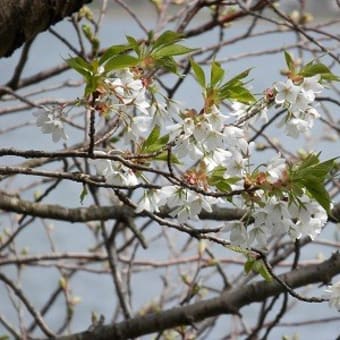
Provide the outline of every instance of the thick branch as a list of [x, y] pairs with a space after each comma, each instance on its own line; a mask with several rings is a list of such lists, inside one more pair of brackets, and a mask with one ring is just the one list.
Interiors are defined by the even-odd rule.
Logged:
[[19, 213], [37, 217], [46, 218], [71, 222], [78, 222], [97, 221], [101, 220], [103, 221], [111, 219], [123, 219], [127, 216], [131, 215], [132, 212], [130, 208], [118, 205], [114, 206], [106, 206], [100, 207], [94, 206], [90, 206], [86, 208], [81, 207], [79, 208], [69, 208], [54, 204], [44, 204], [36, 203], [21, 199], [17, 196], [9, 195], [3, 192], [0, 192], [0, 209], [6, 211]]
[[92, 1], [93, 0], [75, 0], [71, 1], [65, 0], [48, 0], [23, 0], [19, 1], [5, 0], [0, 0], [0, 42], [0, 57], [9, 56], [19, 47], [25, 42], [30, 40], [39, 33], [47, 29], [52, 25], [60, 21], [66, 17], [79, 10], [83, 5]]
[[[230, 290], [218, 297], [202, 301], [189, 305], [175, 308], [161, 312], [136, 317], [132, 319], [111, 325], [101, 326], [96, 327], [94, 330], [57, 338], [59, 340], [86, 340], [95, 339], [99, 340], [136, 338], [136, 337], [161, 331], [183, 325], [191, 325], [206, 318], [217, 316], [223, 314], [232, 314], [236, 312], [244, 306], [256, 302], [262, 301], [267, 298], [282, 293], [285, 289], [275, 280], [270, 283], [263, 281], [254, 283], [241, 287]], [[320, 264], [308, 266], [280, 276], [291, 288], [296, 288], [319, 282], [326, 282], [336, 275], [340, 273], [340, 253], [336, 253], [328, 260]]]
[[[14, 212], [28, 215], [36, 217], [46, 218], [71, 222], [104, 221], [114, 219], [124, 219], [127, 217], [134, 217], [135, 215], [133, 209], [127, 206], [120, 205], [104, 206], [94, 206], [74, 208], [69, 208], [54, 204], [45, 204], [32, 202], [22, 199], [18, 196], [10, 195], [0, 190], [0, 209], [10, 212]], [[213, 212], [209, 213], [203, 210], [199, 215], [200, 219], [226, 221], [241, 219], [245, 212], [244, 210], [235, 208], [228, 208], [214, 207]], [[330, 221], [335, 222], [340, 221], [340, 203], [337, 203], [333, 208], [332, 213], [329, 217]], [[164, 217], [168, 216], [169, 210], [163, 207], [159, 216]], [[144, 216], [142, 212], [138, 216]]]

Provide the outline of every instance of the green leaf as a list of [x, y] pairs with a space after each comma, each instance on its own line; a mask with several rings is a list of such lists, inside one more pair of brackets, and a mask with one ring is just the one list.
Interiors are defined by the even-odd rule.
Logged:
[[165, 58], [157, 59], [156, 61], [156, 65], [161, 67], [170, 72], [173, 73], [177, 74], [177, 65], [173, 58], [169, 57], [163, 57]]
[[84, 201], [88, 194], [88, 191], [86, 185], [83, 185], [83, 187], [82, 191], [80, 195], [80, 202], [82, 205]]
[[127, 39], [129, 44], [128, 46], [134, 50], [137, 54], [139, 57], [140, 55], [140, 47], [138, 42], [134, 37], [130, 36], [127, 35], [126, 38]]
[[261, 275], [265, 280], [265, 281], [270, 282], [272, 281], [272, 277], [264, 263], [263, 260], [258, 260], [254, 262], [253, 270]]
[[225, 167], [221, 166], [217, 166], [217, 167], [213, 169], [213, 170], [208, 178], [208, 184], [215, 187], [222, 192], [229, 192], [232, 190], [231, 185], [239, 181], [241, 179], [238, 177], [223, 178], [227, 169]]
[[244, 270], [247, 275], [252, 269], [254, 265], [255, 261], [254, 259], [249, 259], [245, 262], [244, 266]]
[[210, 86], [213, 87], [223, 80], [224, 74], [225, 72], [219, 63], [213, 61], [211, 65], [211, 73]]
[[173, 44], [158, 49], [153, 51], [151, 54], [153, 57], [157, 59], [165, 57], [170, 57], [180, 55], [182, 55], [193, 51], [194, 49], [186, 47], [182, 45], [178, 44]]
[[160, 137], [160, 128], [157, 124], [151, 132], [147, 138], [143, 143], [141, 147], [141, 151], [144, 153], [149, 153], [158, 151], [167, 144], [169, 140], [169, 136], [168, 134]]
[[93, 75], [93, 70], [91, 64], [84, 60], [83, 58], [79, 57], [74, 57], [76, 58], [71, 58], [66, 60], [66, 63], [72, 68], [82, 75], [85, 79], [87, 79]]
[[85, 96], [89, 95], [95, 91], [97, 89], [98, 83], [99, 78], [97, 77], [93, 77], [93, 76], [89, 78], [88, 77], [85, 89]]
[[218, 89], [218, 95], [221, 100], [228, 99], [233, 101], [237, 101], [246, 104], [250, 104], [256, 101], [256, 99], [245, 86], [243, 79], [248, 76], [251, 69], [247, 69], [234, 77]]
[[153, 49], [155, 49], [163, 45], [167, 45], [172, 44], [181, 40], [183, 35], [181, 33], [170, 31], [165, 31], [157, 38], [153, 44]]
[[319, 154], [310, 154], [303, 160], [292, 168], [289, 175], [291, 182], [293, 183], [294, 193], [300, 197], [302, 193], [299, 195], [299, 190], [301, 191], [300, 187], [304, 187], [313, 198], [329, 213], [331, 201], [329, 194], [325, 188], [324, 183], [326, 178], [329, 173], [334, 167], [336, 158], [319, 163]]
[[232, 189], [229, 183], [225, 180], [224, 181], [220, 181], [215, 184], [215, 186], [219, 191], [224, 192], [228, 192], [232, 191]]
[[251, 68], [248, 69], [238, 74], [223, 85], [223, 87], [229, 87], [238, 84], [242, 84], [244, 83], [240, 81], [245, 78], [250, 74]]
[[284, 51], [284, 55], [286, 63], [286, 64], [288, 68], [291, 72], [295, 72], [295, 64], [293, 59], [291, 55], [286, 51]]
[[308, 179], [302, 180], [303, 183], [305, 187], [312, 197], [328, 212], [330, 211], [330, 207], [331, 201], [328, 191], [325, 188], [323, 184], [317, 181], [317, 177], [313, 179]]
[[322, 80], [333, 81], [340, 81], [340, 77], [337, 76], [333, 74], [327, 66], [321, 63], [317, 63], [311, 62], [307, 64], [306, 64], [299, 73], [301, 75], [305, 77], [310, 77], [318, 74], [320, 75]]
[[138, 58], [133, 57], [129, 55], [120, 55], [110, 59], [105, 65], [105, 71], [108, 72], [112, 70], [125, 68], [134, 66], [138, 64], [139, 60]]
[[103, 53], [103, 54], [101, 58], [99, 60], [99, 64], [101, 65], [103, 64], [110, 59], [128, 50], [130, 46], [126, 45], [114, 45], [110, 47]]
[[203, 69], [196, 63], [191, 59], [190, 61], [191, 65], [192, 68], [196, 79], [199, 84], [202, 88], [204, 88], [206, 87], [206, 83], [205, 76]]
[[221, 100], [228, 99], [232, 101], [236, 101], [245, 104], [250, 104], [256, 101], [256, 98], [252, 95], [248, 89], [241, 85], [235, 85], [224, 89], [218, 93], [219, 96]]
[[142, 146], [142, 150], [145, 150], [143, 149], [147, 148], [153, 144], [159, 139], [160, 133], [160, 127], [157, 125], [156, 125], [151, 132], [147, 138], [144, 142]]
[[216, 167], [211, 171], [211, 175], [208, 177], [212, 179], [215, 178], [216, 178], [220, 180], [221, 178], [224, 179], [224, 176], [226, 169], [227, 168], [221, 165], [220, 165]]
[[319, 154], [312, 153], [305, 158], [294, 170], [291, 178], [296, 180], [299, 179], [303, 179], [311, 175], [315, 177], [319, 181], [323, 182], [328, 174], [334, 167], [336, 158], [331, 159], [320, 163], [319, 158]]
[[[166, 151], [162, 152], [154, 158], [154, 160], [161, 161], [168, 161], [168, 153], [169, 152]], [[178, 159], [174, 154], [171, 154], [170, 159], [170, 160], [172, 164], [181, 164], [181, 163]]]

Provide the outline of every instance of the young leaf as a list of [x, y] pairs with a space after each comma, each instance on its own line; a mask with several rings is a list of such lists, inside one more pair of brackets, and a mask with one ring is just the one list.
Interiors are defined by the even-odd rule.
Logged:
[[138, 56], [140, 56], [140, 47], [138, 42], [134, 37], [130, 36], [126, 36], [127, 41], [128, 39], [129, 47], [131, 48], [135, 51]]
[[88, 191], [86, 185], [83, 185], [83, 187], [82, 191], [80, 195], [80, 202], [82, 205], [84, 201], [88, 194]]
[[295, 71], [295, 64], [293, 59], [291, 55], [286, 51], [284, 51], [284, 55], [286, 63], [287, 66], [290, 71], [294, 73]]
[[153, 44], [153, 49], [155, 49], [163, 45], [169, 45], [174, 43], [177, 42], [182, 39], [182, 34], [176, 32], [170, 31], [165, 31], [159, 36]]
[[211, 65], [211, 73], [210, 86], [213, 87], [223, 80], [224, 74], [225, 72], [219, 63], [213, 61]]
[[258, 260], [254, 262], [253, 270], [261, 275], [265, 280], [265, 281], [270, 282], [272, 281], [272, 277], [265, 265], [263, 261], [264, 260]]
[[223, 87], [228, 87], [233, 86], [237, 84], [242, 84], [243, 86], [243, 82], [240, 81], [245, 78], [250, 74], [251, 68], [248, 69], [238, 74], [223, 85]]
[[72, 68], [82, 75], [85, 79], [87, 79], [92, 76], [93, 72], [91, 64], [86, 61], [83, 58], [79, 57], [74, 57], [76, 58], [71, 58], [66, 60], [66, 63]]
[[155, 144], [159, 138], [160, 134], [160, 127], [157, 125], [156, 125], [151, 132], [145, 141], [143, 142], [142, 149], [144, 151], [153, 144]]
[[255, 263], [255, 260], [253, 259], [249, 259], [245, 262], [244, 266], [244, 270], [247, 275], [252, 269]]
[[305, 77], [310, 77], [319, 74], [323, 80], [332, 81], [340, 81], [340, 77], [337, 76], [332, 73], [327, 66], [321, 63], [315, 63], [311, 62], [307, 64], [306, 64], [299, 73], [301, 75]]
[[101, 58], [99, 60], [99, 64], [101, 65], [103, 64], [110, 59], [128, 50], [130, 46], [126, 45], [114, 45], [110, 47], [103, 53], [103, 54]]
[[203, 69], [196, 63], [191, 59], [190, 61], [191, 65], [192, 68], [196, 79], [199, 84], [202, 88], [204, 88], [206, 87], [206, 83], [205, 76]]
[[[161, 161], [168, 161], [168, 153], [169, 152], [166, 151], [162, 152], [154, 158], [154, 160]], [[170, 160], [172, 164], [181, 164], [181, 163], [178, 159], [174, 154], [171, 154]], [[164, 146], [163, 144], [162, 146]]]
[[163, 57], [163, 58], [156, 60], [156, 65], [161, 67], [170, 72], [173, 73], [177, 74], [177, 65], [173, 58], [171, 57]]
[[176, 44], [171, 44], [173, 45], [169, 45], [156, 50], [151, 53], [152, 56], [157, 59], [165, 57], [170, 57], [185, 54], [193, 51], [194, 49], [186, 47], [182, 45]]
[[326, 190], [322, 182], [317, 181], [317, 177], [313, 179], [309, 179], [301, 180], [303, 183], [305, 187], [312, 197], [328, 212], [330, 211], [330, 207], [331, 201], [328, 191]]
[[250, 104], [256, 101], [256, 98], [252, 95], [248, 89], [241, 85], [234, 85], [229, 87], [225, 88], [224, 87], [222, 91], [219, 91], [219, 96], [221, 100], [227, 99], [245, 104]]
[[140, 59], [127, 55], [120, 55], [110, 59], [105, 65], [105, 71], [107, 72], [111, 71], [115, 69], [120, 69], [134, 66], [138, 64], [139, 60]]

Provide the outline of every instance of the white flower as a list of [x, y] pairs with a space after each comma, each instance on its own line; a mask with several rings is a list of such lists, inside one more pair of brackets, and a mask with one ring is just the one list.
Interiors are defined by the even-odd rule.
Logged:
[[218, 108], [214, 105], [213, 105], [209, 113], [205, 115], [206, 120], [211, 124], [212, 128], [216, 131], [221, 131], [229, 118], [221, 113]]
[[249, 246], [248, 234], [246, 228], [242, 222], [236, 222], [225, 222], [226, 230], [226, 231], [230, 231], [230, 241], [232, 245], [240, 246], [240, 247], [244, 248], [248, 248]]
[[217, 199], [210, 197], [206, 197], [203, 195], [195, 192], [191, 190], [185, 189], [178, 186], [167, 186], [158, 190], [159, 206], [166, 205], [171, 209], [174, 209], [170, 212], [170, 216], [174, 217], [177, 216], [178, 222], [181, 223], [185, 223], [189, 219], [197, 219], [198, 215], [201, 211], [203, 209], [209, 212], [213, 211], [210, 205], [217, 201]]
[[295, 103], [297, 96], [300, 91], [300, 87], [293, 84], [292, 79], [287, 79], [286, 83], [282, 82], [279, 82], [274, 85], [275, 90], [276, 89], [277, 93], [275, 97], [275, 102], [279, 104], [282, 104], [287, 102], [291, 104]]
[[236, 116], [239, 119], [243, 118], [246, 116], [249, 105], [248, 105], [241, 103], [237, 102], [233, 102], [231, 105], [232, 110], [231, 114], [232, 116]]
[[280, 201], [275, 197], [270, 197], [263, 208], [256, 208], [253, 215], [254, 217], [254, 226], [260, 228], [269, 235], [280, 235], [288, 232], [290, 228], [294, 226], [291, 215], [289, 211], [287, 202]]
[[307, 109], [308, 108], [310, 103], [313, 102], [313, 94], [310, 92], [306, 92], [302, 90], [297, 95], [294, 102], [291, 102], [291, 106], [290, 111], [295, 115], [299, 113], [299, 111], [303, 111]]
[[284, 159], [279, 156], [277, 156], [277, 157], [271, 160], [267, 165], [267, 172], [269, 175], [268, 179], [273, 182], [277, 181], [278, 180], [282, 177], [282, 173], [287, 167], [285, 159]]
[[256, 245], [257, 248], [262, 248], [262, 249], [266, 248], [267, 244], [268, 234], [267, 236], [265, 232], [262, 228], [258, 227], [254, 227], [249, 231], [248, 236], [249, 234], [249, 242], [250, 246], [255, 240], [257, 244]]
[[96, 170], [96, 174], [99, 176], [103, 176], [105, 177], [109, 175], [113, 172], [112, 166], [112, 162], [110, 160], [104, 159], [96, 159], [94, 162], [94, 163]]
[[133, 170], [125, 166], [119, 162], [113, 161], [112, 164], [113, 171], [105, 176], [106, 178], [106, 182], [111, 185], [116, 186], [134, 186], [138, 184], [138, 180]]
[[229, 151], [220, 148], [216, 148], [215, 150], [206, 155], [205, 154], [204, 160], [208, 173], [218, 166], [224, 166], [225, 163], [226, 165], [226, 161], [232, 157], [232, 153]]
[[204, 154], [198, 146], [193, 138], [184, 136], [181, 137], [183, 138], [179, 138], [174, 148], [173, 147], [173, 152], [180, 158], [185, 158], [183, 157], [189, 156], [192, 160], [196, 161], [202, 158]]
[[236, 151], [232, 151], [232, 155], [230, 158], [226, 159], [223, 165], [225, 165], [227, 169], [226, 174], [225, 172], [224, 178], [231, 177], [242, 177], [245, 173], [245, 168], [247, 164], [247, 159], [243, 157], [241, 153]]
[[143, 196], [140, 202], [139, 202], [137, 206], [136, 213], [140, 212], [144, 210], [152, 212], [159, 212], [159, 196], [156, 190], [145, 190], [143, 194]]
[[307, 195], [303, 195], [300, 199], [303, 205], [299, 207], [292, 203], [289, 207], [289, 211], [292, 217], [298, 220], [291, 231], [292, 239], [296, 238], [298, 239], [304, 236], [309, 236], [313, 240], [321, 232], [322, 228], [325, 224], [327, 222], [328, 216], [325, 210], [319, 203], [315, 201], [310, 199]]
[[43, 111], [32, 113], [36, 118], [37, 116], [36, 125], [41, 128], [42, 133], [47, 134], [51, 134], [53, 142], [57, 142], [61, 139], [67, 140], [67, 135], [65, 134], [64, 127], [63, 123], [61, 119], [63, 115], [62, 108], [57, 106], [51, 108], [43, 107]]
[[145, 94], [146, 90], [141, 80], [139, 79], [135, 79], [133, 74], [127, 69], [116, 73], [110, 78], [105, 79], [105, 83], [109, 86], [111, 97], [111, 105], [121, 107], [122, 105], [129, 106], [133, 105], [141, 112], [146, 115], [150, 114], [147, 109], [151, 106], [147, 101]]
[[154, 101], [151, 107], [150, 108], [150, 114], [153, 118], [154, 121], [156, 125], [168, 127], [175, 121], [179, 121], [180, 119], [179, 115], [180, 109], [180, 103], [176, 101], [172, 100], [168, 100], [167, 103], [165, 103]]
[[285, 128], [287, 135], [292, 137], [294, 138], [298, 138], [300, 134], [301, 133], [305, 133], [309, 131], [309, 124], [306, 120], [299, 118], [293, 118], [287, 122]]
[[208, 136], [210, 132], [211, 130], [212, 132], [212, 125], [205, 121], [201, 121], [196, 124], [194, 130], [193, 129], [193, 134], [197, 142], [201, 143], [205, 142], [204, 141]]
[[235, 151], [240, 152], [244, 154], [247, 154], [249, 150], [248, 145], [248, 143], [245, 137], [245, 134], [243, 129], [233, 126], [226, 126], [223, 131], [223, 139], [225, 147], [231, 151]]
[[127, 140], [132, 140], [130, 141], [138, 142], [140, 138], [144, 139], [149, 135], [152, 130], [153, 124], [153, 118], [149, 116], [141, 115], [143, 116], [136, 116], [132, 118], [132, 120], [131, 124], [127, 126], [127, 135], [126, 133]]
[[[100, 176], [104, 176], [107, 184], [114, 186], [134, 186], [138, 184], [138, 180], [132, 169], [125, 166], [119, 162], [105, 159], [97, 159], [93, 161], [93, 163], [96, 169], [96, 174]], [[107, 155], [102, 151], [95, 151], [95, 155]]]
[[329, 299], [329, 306], [335, 308], [340, 312], [340, 281], [339, 281], [334, 284], [327, 287], [324, 292], [325, 292], [324, 297], [328, 299]]
[[305, 77], [303, 82], [301, 86], [304, 91], [309, 93], [311, 98], [313, 102], [315, 98], [315, 94], [321, 93], [323, 88], [323, 87], [319, 82], [321, 77], [318, 73], [317, 75], [310, 77]]

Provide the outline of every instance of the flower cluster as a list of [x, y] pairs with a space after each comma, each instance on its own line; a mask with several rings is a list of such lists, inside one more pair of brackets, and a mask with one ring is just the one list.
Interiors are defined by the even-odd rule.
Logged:
[[232, 244], [246, 248], [248, 248], [255, 244], [258, 248], [266, 248], [270, 237], [275, 236], [289, 235], [293, 241], [304, 236], [309, 236], [312, 240], [320, 233], [327, 220], [327, 213], [318, 203], [311, 199], [305, 194], [301, 200], [301, 206], [294, 203], [289, 204], [285, 200], [280, 200], [274, 196], [261, 201], [261, 205], [255, 205], [253, 212], [254, 223], [247, 226], [240, 222], [227, 222], [226, 227], [230, 232], [230, 240]]
[[125, 115], [129, 112], [133, 111], [135, 108], [144, 114], [148, 114], [149, 102], [146, 100], [145, 87], [142, 80], [128, 69], [126, 69], [113, 73], [109, 76], [106, 76], [102, 84], [97, 88], [96, 109], [105, 114], [110, 112], [121, 113]]
[[[246, 206], [253, 220], [226, 223], [232, 244], [247, 248], [255, 244], [261, 248], [266, 248], [272, 236], [289, 235], [292, 240], [307, 236], [314, 238], [319, 234], [327, 219], [326, 211], [330, 203], [324, 204], [325, 200], [315, 197], [315, 190], [307, 187], [309, 182], [299, 186], [298, 192], [289, 192], [291, 183], [286, 161], [280, 155], [266, 165], [264, 171], [254, 170], [250, 159], [254, 143], [248, 143], [246, 134], [248, 123], [258, 120], [268, 122], [268, 108], [274, 103], [287, 109], [288, 113], [283, 122], [289, 135], [296, 137], [301, 133], [309, 131], [319, 114], [312, 105], [316, 97], [322, 90], [320, 73], [305, 77], [302, 68], [298, 74], [290, 65], [290, 78], [285, 82], [277, 82], [272, 89], [267, 89], [263, 98], [258, 100], [246, 89], [244, 79], [250, 70], [241, 73], [223, 84], [224, 71], [218, 63], [213, 62], [211, 68], [211, 81], [207, 84], [203, 69], [193, 62], [192, 66], [195, 77], [202, 88], [204, 104], [201, 110], [181, 109], [177, 103], [161, 94], [157, 89], [144, 65], [117, 70], [112, 66], [123, 56], [116, 56], [105, 64], [105, 57], [94, 75], [91, 64], [86, 72], [87, 87], [85, 91], [85, 102], [94, 110], [107, 118], [115, 117], [117, 122], [115, 146], [117, 150], [123, 149], [122, 154], [132, 155], [133, 162], [141, 162], [146, 170], [151, 163], [150, 171], [135, 171], [133, 163], [126, 163], [123, 159], [109, 160], [110, 152], [95, 151], [95, 155], [101, 158], [94, 161], [97, 175], [104, 177], [107, 184], [117, 187], [127, 188], [143, 186], [147, 187], [153, 180], [152, 175], [156, 173], [162, 177], [159, 183], [164, 186], [158, 188], [150, 185], [150, 189], [144, 189], [142, 196], [137, 193], [131, 196], [131, 200], [136, 202], [136, 211], [158, 212], [161, 207], [166, 206], [171, 217], [176, 217], [179, 223], [185, 223], [189, 220], [197, 219], [202, 210], [212, 213], [214, 205], [226, 205], [226, 199], [220, 198], [226, 194], [230, 195], [228, 201], [237, 206], [238, 199], [243, 210]], [[51, 133], [54, 141], [66, 138], [62, 122], [62, 109], [45, 110], [37, 115], [37, 124], [44, 133]], [[298, 179], [309, 174], [310, 166], [320, 164], [318, 158], [313, 157], [300, 172], [298, 167], [292, 171]], [[232, 101], [232, 111], [228, 115], [221, 112], [223, 100]], [[156, 170], [156, 161], [167, 162], [168, 173]], [[74, 58], [70, 62], [76, 69], [87, 63]], [[329, 165], [318, 169], [323, 182]], [[132, 57], [135, 66], [138, 60]], [[237, 121], [231, 122], [236, 115]]]
[[[121, 163], [117, 161], [113, 161], [106, 159], [96, 159], [94, 163], [96, 170], [97, 175], [105, 177], [106, 183], [115, 186], [134, 186], [138, 184], [138, 180], [133, 170], [125, 166]], [[96, 151], [95, 154], [97, 155], [101, 155], [105, 156], [106, 154], [104, 152]]]
[[60, 105], [58, 106], [53, 106], [49, 107], [43, 106], [41, 111], [35, 112], [33, 114], [36, 118], [36, 125], [41, 128], [42, 133], [47, 134], [51, 134], [53, 142], [57, 143], [60, 139], [67, 140], [67, 136], [64, 130], [64, 125], [62, 119], [65, 115], [63, 111], [64, 107]]
[[274, 87], [276, 91], [275, 100], [277, 104], [282, 105], [287, 108], [289, 113], [282, 123], [284, 124], [287, 134], [293, 137], [298, 137], [300, 133], [308, 132], [313, 126], [315, 120], [320, 116], [316, 109], [311, 105], [315, 99], [315, 95], [322, 92], [323, 87], [320, 83], [321, 76], [318, 74], [311, 77], [304, 77], [302, 81], [298, 84], [294, 83], [290, 78], [285, 82], [277, 82]]
[[171, 134], [171, 139], [175, 144], [173, 151], [178, 158], [182, 159], [188, 157], [195, 162], [202, 161], [206, 165], [207, 171], [211, 171], [218, 166], [222, 166], [228, 170], [225, 172], [226, 177], [237, 176], [241, 178], [245, 173], [244, 169], [250, 154], [251, 147], [248, 143], [243, 129], [230, 125], [226, 125], [227, 121], [229, 117], [222, 114], [216, 106], [213, 106], [209, 112], [203, 112], [197, 113], [194, 109], [185, 111], [178, 123], [173, 125], [168, 128]]

